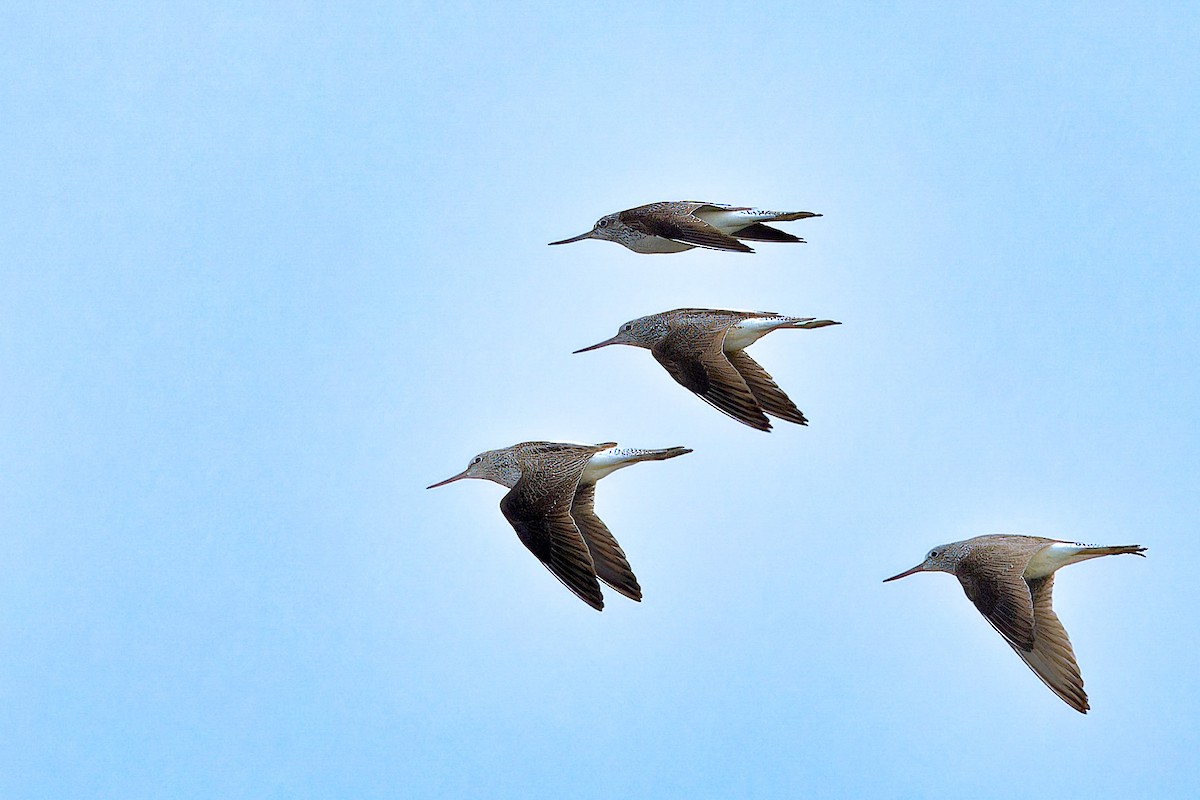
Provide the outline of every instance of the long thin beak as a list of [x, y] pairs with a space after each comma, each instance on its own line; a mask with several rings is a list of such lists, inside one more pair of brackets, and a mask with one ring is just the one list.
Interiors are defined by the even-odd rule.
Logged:
[[618, 341], [619, 335], [590, 346], [573, 351], [573, 354], [576, 354], [593, 350], [603, 347], [619, 343]]
[[428, 489], [436, 488], [467, 477], [466, 470], [451, 477], [426, 487]]
[[923, 563], [915, 567], [896, 575], [886, 579], [882, 582], [888, 582], [912, 575], [918, 572], [925, 571]]
[[583, 240], [589, 238], [593, 238], [594, 230], [592, 230], [580, 235], [570, 238], [549, 243], [549, 245], [559, 245]]

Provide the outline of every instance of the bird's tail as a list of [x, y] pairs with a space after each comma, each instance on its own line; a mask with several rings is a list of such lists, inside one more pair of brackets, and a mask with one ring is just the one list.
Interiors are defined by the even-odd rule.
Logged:
[[768, 212], [772, 214], [771, 218], [763, 221], [770, 222], [778, 222], [791, 221], [808, 218], [819, 217], [823, 214], [805, 211], [799, 212]]
[[811, 318], [800, 318], [779, 327], [793, 329], [810, 329], [843, 324], [839, 322], [831, 320], [819, 320]]
[[690, 448], [676, 447], [648, 450], [632, 448], [618, 448], [614, 447], [597, 453], [591, 457], [580, 479], [581, 485], [595, 482], [614, 471], [642, 461], [664, 460], [692, 452]]
[[1101, 546], [1075, 543], [1066, 547], [1065, 559], [1064, 564], [1078, 562], [1104, 556], [1124, 554], [1132, 554], [1144, 557], [1144, 552], [1147, 548], [1137, 545]]
[[1144, 553], [1147, 549], [1146, 547], [1137, 545], [1121, 545], [1117, 546], [1086, 546], [1081, 549], [1080, 554], [1083, 558], [1089, 558], [1112, 555], [1125, 554], [1132, 554], [1144, 557]]
[[757, 216], [758, 222], [737, 228], [731, 235], [740, 240], [771, 242], [805, 243], [804, 239], [765, 224], [767, 222], [783, 222], [822, 216], [813, 212], [784, 212], [764, 211], [756, 209], [749, 212]]
[[1142, 555], [1147, 548], [1137, 545], [1101, 546], [1074, 542], [1056, 541], [1036, 552], [1026, 566], [1024, 573], [1025, 579], [1045, 578], [1061, 567], [1102, 556], [1125, 554]]
[[664, 460], [694, 452], [689, 448], [676, 446], [662, 449], [647, 449], [621, 448], [614, 451], [630, 463], [635, 463], [645, 461]]

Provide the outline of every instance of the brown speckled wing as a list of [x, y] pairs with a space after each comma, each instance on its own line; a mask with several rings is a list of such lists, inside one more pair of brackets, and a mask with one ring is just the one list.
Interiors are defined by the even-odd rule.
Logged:
[[574, 497], [570, 513], [586, 543], [600, 580], [630, 599], [640, 601], [642, 597], [640, 586], [623, 551], [605, 524], [594, 512], [594, 502], [595, 484], [579, 485]]
[[675, 380], [724, 413], [749, 426], [762, 431], [769, 431], [772, 426], [743, 378], [720, 349], [725, 329], [699, 332], [691, 327], [671, 332], [651, 348], [651, 353]]
[[1028, 558], [1018, 561], [1002, 556], [997, 557], [990, 549], [983, 548], [967, 556], [960, 563], [956, 574], [967, 596], [993, 627], [1017, 650], [1027, 652], [1033, 649], [1035, 643], [1033, 605], [1029, 587], [1022, 575]]
[[1068, 637], [1052, 607], [1053, 574], [1045, 578], [1029, 581], [1028, 585], [1032, 595], [1034, 611], [1034, 646], [1029, 652], [1013, 647], [1024, 661], [1052, 691], [1073, 708], [1082, 713], [1087, 713], [1089, 706], [1088, 699], [1083, 687], [1083, 681]]
[[628, 210], [620, 213], [620, 221], [631, 228], [645, 234], [704, 248], [745, 253], [753, 253], [753, 249], [689, 213], [675, 213], [656, 210], [652, 205]]
[[585, 541], [569, 512], [570, 501], [582, 470], [581, 465], [579, 470], [556, 474], [534, 469], [526, 469], [517, 483], [500, 502], [501, 511], [513, 527], [522, 543], [565, 585], [581, 599], [597, 610], [603, 610], [603, 600], [593, 561]]
[[770, 375], [752, 358], [743, 351], [725, 354], [732, 365], [742, 377], [753, 395], [765, 412], [781, 419], [802, 425], [807, 425], [807, 420], [803, 414], [780, 388]]

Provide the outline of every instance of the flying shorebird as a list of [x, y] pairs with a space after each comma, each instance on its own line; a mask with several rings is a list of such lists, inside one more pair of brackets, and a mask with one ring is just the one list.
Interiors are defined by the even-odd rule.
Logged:
[[935, 547], [920, 565], [885, 580], [891, 581], [922, 571], [950, 572], [958, 578], [967, 596], [995, 629], [1043, 682], [1058, 696], [1078, 712], [1087, 713], [1089, 706], [1082, 679], [1069, 639], [1052, 607], [1052, 590], [1055, 571], [1067, 565], [1096, 557], [1120, 554], [1142, 555], [1146, 548], [1138, 545], [1096, 546], [1025, 535], [986, 535]]
[[807, 425], [807, 419], [761, 366], [743, 351], [746, 347], [772, 331], [779, 329], [808, 329], [840, 324], [834, 321], [785, 316], [774, 313], [685, 308], [646, 316], [625, 323], [612, 338], [573, 352], [580, 353], [611, 345], [622, 344], [646, 348], [674, 379], [722, 412], [751, 427], [764, 431], [772, 429], [766, 414], [801, 425]]
[[738, 240], [802, 243], [806, 241], [763, 223], [780, 222], [823, 216], [812, 212], [776, 212], [747, 207], [692, 201], [671, 201], [654, 203], [607, 215], [598, 220], [590, 232], [549, 244], [558, 245], [590, 238], [617, 242], [637, 253], [677, 253], [697, 247], [710, 249], [750, 253], [755, 251]]
[[641, 601], [641, 589], [625, 554], [605, 524], [596, 515], [593, 507], [595, 483], [615, 470], [643, 461], [663, 460], [690, 453], [691, 449], [680, 447], [652, 450], [617, 448], [614, 442], [591, 445], [545, 442], [524, 442], [509, 447], [484, 452], [474, 457], [464, 471], [426, 488], [433, 488], [466, 478], [488, 479], [511, 489], [500, 502], [500, 509], [524, 545], [569, 589], [595, 610], [603, 610], [603, 600], [598, 579], [632, 600]]

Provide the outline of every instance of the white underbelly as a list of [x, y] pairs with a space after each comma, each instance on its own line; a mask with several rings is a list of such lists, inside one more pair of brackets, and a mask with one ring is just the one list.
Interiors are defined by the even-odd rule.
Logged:
[[770, 219], [775, 216], [773, 212], [765, 212], [758, 209], [740, 209], [736, 210], [724, 209], [701, 208], [693, 212], [693, 216], [697, 217], [727, 235], [732, 234], [754, 223]]
[[1034, 579], [1046, 577], [1062, 567], [1075, 562], [1080, 554], [1091, 547], [1083, 544], [1059, 542], [1051, 544], [1036, 553], [1029, 561], [1023, 573], [1025, 579]]
[[593, 455], [586, 466], [580, 479], [580, 484], [594, 483], [614, 471], [635, 462], [636, 458], [631, 457], [632, 453], [642, 452], [623, 448], [617, 448], [613, 447]]
[[657, 236], [647, 236], [638, 239], [628, 246], [636, 252], [649, 254], [658, 253], [675, 253], [693, 249], [694, 246]]
[[726, 333], [722, 347], [725, 352], [735, 352], [743, 349], [771, 331], [786, 323], [785, 319], [762, 317], [754, 317], [739, 322], [732, 326]]

